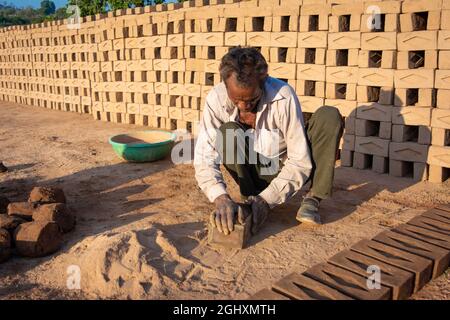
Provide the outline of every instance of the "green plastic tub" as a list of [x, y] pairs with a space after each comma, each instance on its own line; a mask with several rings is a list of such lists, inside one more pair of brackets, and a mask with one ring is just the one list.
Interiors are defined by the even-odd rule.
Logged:
[[170, 132], [159, 130], [148, 130], [146, 131], [139, 131], [134, 133], [117, 135], [110, 138], [109, 142], [118, 156], [123, 159], [130, 162], [149, 162], [158, 160], [166, 157], [170, 152], [176, 138], [176, 134]]

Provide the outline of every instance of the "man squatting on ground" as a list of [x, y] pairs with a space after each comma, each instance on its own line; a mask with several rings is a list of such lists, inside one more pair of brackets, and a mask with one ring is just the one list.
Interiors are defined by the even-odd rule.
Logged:
[[305, 124], [300, 104], [293, 88], [286, 83], [268, 75], [268, 66], [265, 59], [257, 49], [236, 47], [229, 51], [222, 59], [219, 70], [223, 81], [214, 87], [207, 96], [194, 155], [195, 176], [200, 187], [210, 201], [215, 203], [216, 209], [211, 216], [211, 222], [219, 231], [228, 234], [233, 230], [236, 219], [242, 223], [244, 217], [236, 217], [238, 205], [228, 196], [220, 167], [221, 162], [239, 186], [241, 197], [251, 205], [253, 216], [252, 233], [257, 232], [266, 219], [270, 209], [287, 201], [300, 190], [305, 183], [312, 182], [309, 191], [303, 200], [296, 217], [298, 221], [320, 224], [321, 220], [318, 210], [321, 200], [331, 196], [336, 156], [343, 128], [342, 117], [336, 108], [322, 105]]

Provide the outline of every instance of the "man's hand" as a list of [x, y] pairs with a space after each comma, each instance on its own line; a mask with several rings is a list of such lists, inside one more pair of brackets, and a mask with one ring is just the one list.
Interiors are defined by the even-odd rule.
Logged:
[[238, 210], [238, 205], [230, 198], [228, 194], [223, 194], [216, 198], [214, 201], [216, 207], [216, 211], [211, 214], [210, 220], [211, 224], [215, 227], [221, 232], [227, 235], [234, 230], [235, 217]]
[[270, 208], [268, 204], [262, 197], [258, 196], [251, 196], [249, 197], [248, 198], [248, 203], [251, 204], [252, 212], [252, 234], [256, 234], [267, 218], [270, 210]]

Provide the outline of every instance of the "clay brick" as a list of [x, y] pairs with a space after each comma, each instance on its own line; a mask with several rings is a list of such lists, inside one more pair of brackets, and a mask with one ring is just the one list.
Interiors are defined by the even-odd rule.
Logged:
[[438, 54], [437, 50], [420, 50], [416, 51], [412, 51], [398, 52], [397, 61], [397, 69], [415, 69], [419, 68], [432, 69], [436, 69], [438, 66]]
[[[358, 253], [363, 257], [371, 257], [381, 264], [373, 263], [373, 265], [379, 265], [383, 274], [383, 268], [386, 268], [387, 273], [391, 275], [395, 275], [390, 284], [390, 279], [384, 279], [388, 281], [383, 284], [384, 273], [381, 277], [382, 284], [393, 288], [393, 299], [404, 299], [421, 288], [431, 279], [432, 269], [432, 264], [430, 260], [426, 259], [379, 242], [371, 240], [362, 240], [351, 247], [352, 252]], [[397, 274], [398, 269], [404, 271]], [[389, 269], [388, 266], [391, 266], [395, 269]]]
[[342, 116], [346, 117], [352, 114], [354, 114], [356, 107], [356, 101], [349, 101], [341, 99], [325, 99], [325, 105], [333, 106], [337, 108], [340, 112]]
[[246, 33], [244, 32], [227, 32], [229, 33], [225, 33], [225, 40], [224, 44], [227, 46], [235, 46], [240, 45], [245, 46], [246, 44]]
[[339, 32], [335, 33], [329, 33], [328, 36], [328, 45], [329, 49], [345, 49], [360, 48], [361, 46], [361, 33], [359, 32]]
[[327, 50], [326, 53], [326, 62], [327, 66], [357, 66], [359, 61], [359, 50], [357, 49], [340, 49], [338, 50]]
[[393, 102], [395, 93], [395, 89], [391, 87], [381, 87], [380, 91], [379, 100], [378, 102], [383, 105], [391, 105]]
[[390, 159], [395, 160], [414, 162], [420, 162], [425, 163], [427, 160], [428, 150], [428, 146], [412, 142], [402, 142], [404, 143], [391, 142], [389, 146], [389, 155]]
[[357, 83], [359, 71], [357, 67], [326, 67], [326, 80], [327, 82], [338, 83]]
[[333, 99], [337, 99], [356, 100], [356, 84], [344, 84], [326, 83], [326, 97], [329, 98]]
[[441, 69], [450, 69], [450, 51], [445, 51], [441, 50], [443, 51], [439, 51], [439, 57], [438, 62], [439, 60], [439, 64], [438, 68]]
[[399, 33], [397, 35], [397, 49], [400, 51], [431, 50], [436, 50], [438, 43], [438, 31], [415, 31], [411, 32]]
[[397, 13], [384, 13], [378, 14], [374, 13], [369, 15], [365, 14], [361, 16], [361, 32], [395, 32], [399, 31], [399, 22], [398, 24], [399, 16]]
[[391, 289], [388, 288], [382, 285], [380, 289], [376, 290], [369, 290], [367, 287], [367, 281], [366, 277], [361, 276], [345, 269], [328, 264], [323, 263], [314, 266], [303, 273], [306, 276], [323, 283], [355, 299], [370, 300], [387, 300], [391, 295]]
[[432, 128], [431, 131], [432, 132], [431, 136], [432, 138], [431, 143], [432, 145], [441, 146], [449, 146], [450, 144], [450, 131], [449, 129], [437, 128]]
[[273, 285], [273, 289], [293, 299], [302, 300], [321, 300], [325, 299], [336, 300], [351, 300], [353, 299], [328, 286], [318, 281], [300, 274], [292, 273], [278, 281]]
[[353, 165], [353, 151], [343, 149], [342, 151], [341, 149], [341, 166], [346, 167], [352, 167]]
[[444, 109], [439, 109], [437, 108], [432, 110], [431, 126], [435, 128], [437, 128], [450, 129], [450, 110]]
[[22, 224], [15, 230], [14, 239], [17, 251], [20, 255], [28, 257], [41, 257], [52, 253], [59, 249], [62, 243], [62, 235], [57, 224], [53, 222], [37, 221]]
[[343, 135], [342, 140], [342, 149], [353, 151], [355, 150], [355, 135], [346, 133], [346, 134]]
[[381, 89], [380, 87], [368, 86], [357, 86], [357, 101], [360, 102], [366, 102], [364, 103], [373, 102], [378, 102], [379, 100]]
[[361, 153], [373, 155], [377, 155], [383, 157], [387, 157], [389, 154], [389, 140], [382, 139], [374, 137], [362, 137], [356, 136], [355, 145], [355, 151]]
[[442, 7], [442, 0], [404, 0], [402, 3], [402, 12], [408, 13], [411, 12], [417, 12], [435, 10], [440, 10]]
[[369, 86], [392, 87], [394, 82], [394, 70], [384, 69], [364, 68], [360, 68], [358, 72], [358, 84], [363, 85]]
[[389, 160], [387, 157], [375, 156], [375, 154], [372, 158], [372, 171], [377, 173], [382, 174], [387, 173], [389, 170]]
[[[391, 264], [373, 258], [355, 251], [345, 250], [335, 255], [328, 260], [329, 263], [356, 273], [362, 276], [367, 276], [369, 267], [375, 265], [378, 267], [381, 273], [381, 284], [386, 287], [390, 287], [392, 290], [392, 294], [391, 299], [395, 300], [406, 299], [413, 293], [414, 287], [414, 275], [411, 273]], [[363, 246], [363, 241], [354, 246], [358, 249], [358, 245]], [[431, 271], [431, 265], [429, 269]]]
[[400, 25], [402, 32], [407, 32], [423, 30], [439, 30], [441, 23], [441, 12], [439, 9], [434, 11], [419, 12], [409, 13], [405, 13], [400, 15]]
[[[314, 31], [316, 32], [328, 30], [329, 28], [329, 14], [321, 12], [321, 13], [317, 12], [313, 13], [307, 14], [302, 13], [300, 17], [299, 26], [299, 31], [303, 32]], [[302, 11], [305, 8], [305, 4], [301, 8]], [[327, 10], [329, 7], [324, 9]]]
[[446, 146], [430, 146], [429, 149], [428, 153], [427, 160], [426, 162], [432, 165], [441, 167], [446, 168], [450, 168], [450, 147]]
[[445, 30], [443, 31], [439, 31], [438, 36], [438, 49], [445, 50], [450, 50], [450, 32], [449, 30]]
[[397, 32], [377, 32], [375, 33], [361, 33], [361, 50], [397, 50]]
[[337, 15], [333, 15], [329, 17], [329, 31], [332, 32], [339, 32], [358, 31], [360, 30], [361, 16], [360, 12], [359, 14], [349, 14]]
[[297, 39], [298, 37], [296, 32], [273, 32], [270, 34], [270, 38], [271, 46], [282, 47], [296, 47], [297, 45]]
[[220, 232], [209, 223], [208, 242], [209, 244], [223, 246], [229, 248], [245, 248], [246, 245], [251, 236], [251, 220], [252, 218], [250, 213], [246, 219], [243, 225], [239, 224], [235, 224], [234, 229], [228, 236]]
[[431, 114], [432, 108], [413, 107], [392, 107], [392, 123], [394, 124], [417, 125], [430, 126], [431, 120]]
[[[298, 33], [298, 47], [305, 48], [327, 48], [328, 34], [326, 31], [318, 31], [314, 32], [302, 32]], [[265, 43], [267, 42], [262, 42]]]
[[324, 99], [319, 97], [309, 96], [299, 96], [299, 100], [301, 104], [302, 111], [305, 112], [309, 112], [313, 113], [314, 112], [319, 108], [324, 105]]
[[436, 70], [436, 74], [435, 87], [441, 89], [450, 89], [450, 70]]
[[392, 138], [392, 142], [417, 142], [421, 144], [430, 144], [431, 140], [431, 128], [424, 126], [417, 126], [397, 125], [393, 125]]
[[396, 51], [391, 51], [387, 50], [381, 51], [377, 50], [369, 51], [364, 50], [360, 50], [358, 58], [358, 66], [361, 68], [372, 68], [391, 69], [395, 69], [397, 61]]
[[353, 152], [353, 168], [358, 169], [367, 169], [371, 167], [372, 166], [372, 162], [373, 156], [371, 155], [366, 154], [358, 152], [354, 151], [356, 152]]
[[395, 91], [395, 100], [394, 102], [395, 106], [406, 106], [427, 107], [431, 107], [435, 106], [436, 102], [436, 93], [435, 89], [407, 89], [397, 88]]
[[271, 45], [271, 33], [269, 32], [249, 32], [245, 35], [247, 35], [247, 45], [252, 46], [265, 46], [267, 47]]
[[275, 77], [285, 79], [295, 79], [296, 73], [296, 64], [278, 63], [269, 63], [269, 73]]
[[297, 79], [309, 80], [320, 81], [325, 81], [325, 66], [321, 65], [305, 64], [297, 64]]
[[[432, 261], [432, 279], [436, 278], [446, 270], [450, 261], [450, 253], [449, 251], [434, 245], [415, 238], [391, 231], [384, 231], [373, 238], [372, 240], [381, 243], [387, 248], [391, 247], [399, 249], [406, 253], [410, 253], [411, 259], [419, 259], [419, 264], [425, 265], [427, 261]], [[413, 264], [410, 268], [414, 270], [418, 270]], [[421, 257], [425, 259], [420, 259]], [[421, 278], [426, 278], [427, 276]]]
[[434, 88], [434, 70], [430, 69], [431, 70], [423, 69], [418, 69], [414, 70], [395, 70], [394, 77], [395, 88]]
[[436, 220], [422, 216], [418, 216], [408, 221], [407, 224], [426, 229], [439, 233], [441, 233], [445, 235], [450, 235], [450, 222], [445, 222]]
[[[321, 103], [320, 107], [325, 102], [321, 99], [325, 97], [325, 82], [309, 80], [296, 80], [296, 90], [298, 95], [304, 97], [302, 98], [308, 97], [309, 104], [314, 103], [312, 104]], [[307, 103], [304, 100], [302, 101]]]
[[429, 182], [436, 183], [441, 183], [447, 180], [450, 175], [450, 170], [447, 168], [439, 166], [431, 165], [430, 163], [429, 168], [429, 179], [428, 177]]
[[422, 214], [421, 216], [424, 217], [435, 220], [435, 221], [439, 221], [448, 225], [449, 223], [450, 225], [450, 213], [449, 215], [447, 211], [441, 210], [437, 208], [432, 208], [434, 209], [431, 209]]
[[384, 2], [376, 1], [366, 1], [368, 2], [364, 2], [363, 11], [364, 12], [371, 12], [370, 8], [374, 6], [377, 6], [377, 10], [379, 13], [386, 14], [400, 13], [401, 11], [401, 2], [397, 1], [382, 1]]
[[446, 109], [450, 109], [450, 90], [440, 89], [438, 90], [437, 91], [437, 95], [436, 106], [439, 108]]
[[296, 62], [302, 64], [324, 65], [326, 60], [326, 52], [328, 51], [323, 48], [302, 48], [298, 47], [300, 48], [296, 48]]
[[361, 119], [390, 122], [392, 118], [392, 106], [382, 105], [378, 103], [373, 102], [371, 103], [359, 104], [356, 113], [357, 117]]
[[434, 245], [438, 246], [447, 250], [450, 250], [450, 235], [445, 235], [447, 234], [440, 233], [419, 227], [414, 226], [406, 224], [402, 224], [393, 229], [392, 231], [414, 238]]

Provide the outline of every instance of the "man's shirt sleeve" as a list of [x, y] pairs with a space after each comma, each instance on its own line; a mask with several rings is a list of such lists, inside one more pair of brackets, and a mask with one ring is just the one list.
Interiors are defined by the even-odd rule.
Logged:
[[219, 196], [227, 193], [226, 189], [226, 185], [224, 181], [223, 176], [220, 170], [220, 165], [218, 160], [219, 155], [215, 148], [216, 135], [220, 126], [223, 122], [216, 113], [220, 111], [212, 107], [215, 105], [212, 91], [208, 97], [207, 97], [200, 125], [199, 132], [195, 148], [194, 159], [195, 177], [201, 190], [205, 193], [208, 199], [212, 202]]

